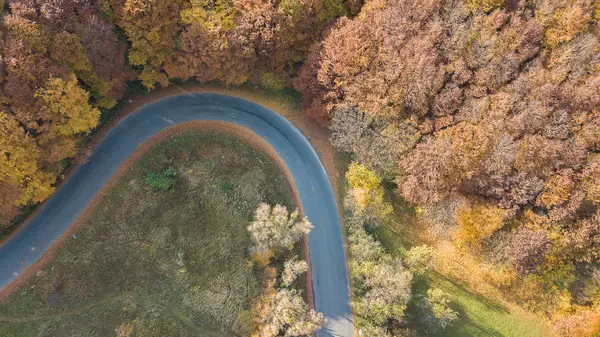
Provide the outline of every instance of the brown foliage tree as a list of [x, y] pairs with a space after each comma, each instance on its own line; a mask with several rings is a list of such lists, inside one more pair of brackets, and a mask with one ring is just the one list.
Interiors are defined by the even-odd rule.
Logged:
[[353, 20], [342, 18], [331, 29], [322, 43], [314, 48], [295, 83], [295, 88], [305, 95], [305, 105], [311, 111], [322, 109], [327, 120], [333, 107], [342, 102], [356, 106], [362, 110], [386, 118], [407, 112], [422, 115], [428, 111], [429, 99], [441, 84], [434, 45], [437, 43], [442, 31], [435, 14], [440, 5], [437, 1], [419, 2], [395, 1], [382, 1], [380, 6], [376, 1]]
[[[509, 262], [523, 275], [541, 268], [539, 284], [550, 289], [556, 284], [582, 283], [595, 258], [596, 214], [600, 199], [598, 153], [600, 141], [600, 53], [599, 5], [590, 0], [557, 1], [553, 0], [515, 1], [461, 1], [449, 0], [418, 2], [403, 0], [370, 0], [355, 18], [343, 18], [330, 28], [323, 40], [314, 44], [294, 83], [296, 89], [303, 94], [305, 113], [332, 128], [334, 144], [341, 149], [353, 151], [359, 161], [373, 168], [397, 159], [396, 180], [399, 195], [427, 210], [441, 205], [456, 204], [465, 199], [505, 214], [505, 224], [530, 223], [532, 228], [522, 226], [508, 235], [492, 234], [496, 229], [481, 212], [462, 216], [469, 235], [478, 241], [499, 240], [513, 256]], [[408, 147], [401, 141], [385, 142], [385, 129], [402, 125], [409, 120], [423, 137]]]
[[331, 126], [332, 133], [331, 138], [332, 144], [341, 151], [353, 152], [358, 160], [372, 168], [385, 172], [393, 172], [397, 162], [401, 155], [410, 150], [418, 140], [420, 136], [416, 123], [406, 120], [400, 123], [389, 124], [379, 118], [371, 116], [354, 108], [344, 108], [334, 110]]
[[521, 274], [530, 274], [538, 271], [538, 267], [544, 262], [546, 252], [550, 246], [550, 239], [547, 232], [543, 230], [538, 230], [525, 226], [520, 226], [515, 230], [502, 236], [495, 238], [495, 246], [491, 251], [494, 260], [507, 262]]

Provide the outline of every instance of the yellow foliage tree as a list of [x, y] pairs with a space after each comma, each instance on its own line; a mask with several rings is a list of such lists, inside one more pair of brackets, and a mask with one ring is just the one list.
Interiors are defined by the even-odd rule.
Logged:
[[38, 147], [33, 138], [27, 135], [15, 119], [3, 112], [0, 112], [0, 180], [15, 186], [17, 186], [21, 189], [19, 197], [15, 203], [19, 205], [25, 204], [30, 201], [39, 202], [47, 198], [54, 190], [52, 186], [55, 180], [55, 176], [51, 173], [43, 171], [38, 163], [39, 151]]
[[66, 64], [75, 72], [84, 71], [91, 71], [92, 67], [91, 61], [89, 60], [86, 49], [80, 37], [73, 33], [63, 32], [55, 35], [51, 50], [51, 56], [53, 60]]
[[555, 47], [562, 43], [570, 41], [578, 34], [583, 32], [588, 29], [592, 14], [592, 13], [578, 6], [569, 6], [569, 7], [557, 10], [554, 15], [551, 26], [545, 31], [545, 39], [547, 44], [551, 47]]
[[505, 4], [505, 0], [466, 0], [466, 3], [469, 9], [474, 12], [477, 11], [482, 10], [480, 11], [488, 12], [497, 8], [503, 7]]
[[154, 88], [155, 83], [159, 83], [164, 87], [168, 86], [168, 78], [166, 74], [162, 72], [158, 71], [153, 68], [149, 67], [145, 67], [138, 76], [144, 86], [150, 90]]
[[545, 183], [543, 193], [538, 196], [537, 200], [537, 204], [541, 205], [547, 208], [550, 208], [562, 204], [567, 201], [575, 186], [574, 181], [570, 178], [575, 174], [569, 170], [566, 174], [556, 175], [550, 177]]
[[191, 0], [191, 7], [181, 11], [181, 21], [186, 24], [198, 23], [208, 30], [214, 31], [218, 30], [227, 31], [235, 27], [234, 20], [236, 13], [231, 1], [223, 0]]
[[104, 108], [109, 109], [113, 107], [117, 104], [117, 99], [109, 97], [112, 87], [115, 83], [115, 80], [109, 81], [103, 78], [92, 71], [83, 71], [78, 74], [78, 76], [85, 84], [91, 88], [91, 91], [101, 95], [100, 97], [96, 97], [95, 105]]
[[356, 188], [366, 190], [372, 190], [378, 188], [381, 182], [381, 180], [374, 171], [370, 170], [364, 166], [356, 162], [350, 163], [350, 165], [348, 170], [346, 174], [346, 178], [351, 189], [352, 188]]
[[49, 36], [48, 32], [43, 29], [39, 24], [26, 18], [16, 15], [9, 15], [4, 18], [5, 24], [9, 31], [20, 38], [34, 50], [43, 53], [47, 51]]
[[479, 245], [481, 241], [492, 236], [495, 232], [503, 226], [504, 222], [508, 215], [507, 211], [492, 205], [482, 204], [478, 204], [473, 206], [469, 205], [464, 205], [457, 211], [456, 220], [460, 227], [458, 234], [458, 240], [460, 245], [468, 244]]
[[377, 175], [375, 171], [371, 170], [356, 162], [350, 164], [346, 177], [350, 189], [349, 194], [353, 199], [355, 211], [359, 213], [364, 213], [367, 209], [375, 215], [382, 216], [388, 215], [392, 211], [392, 207], [384, 201], [384, 189], [380, 186], [381, 180]]
[[128, 58], [131, 65], [144, 67], [139, 76], [146, 88], [153, 89], [156, 82], [160, 82], [164, 86], [168, 85], [168, 80], [162, 70], [163, 63], [175, 54], [175, 41], [179, 31], [179, 27], [181, 0], [167, 1], [126, 0], [125, 2], [111, 0], [112, 8], [117, 8], [119, 25], [123, 28], [131, 44], [129, 51]]
[[81, 133], [87, 133], [98, 124], [100, 116], [100, 111], [89, 104], [89, 93], [78, 86], [77, 79], [74, 74], [70, 74], [66, 81], [60, 78], [50, 78], [47, 82], [45, 87], [37, 91], [35, 96], [43, 98], [51, 114], [52, 125], [51, 130], [55, 135], [66, 136]]

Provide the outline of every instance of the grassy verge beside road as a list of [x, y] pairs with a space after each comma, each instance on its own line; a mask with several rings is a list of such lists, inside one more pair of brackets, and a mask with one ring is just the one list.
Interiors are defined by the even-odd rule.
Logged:
[[260, 285], [255, 271], [249, 264], [249, 237], [246, 228], [257, 205], [262, 202], [292, 206], [292, 196], [285, 178], [277, 166], [263, 154], [232, 136], [221, 134], [189, 131], [171, 136], [147, 153], [121, 177], [91, 213], [84, 226], [59, 249], [53, 260], [0, 304], [0, 336], [78, 336], [131, 335], [130, 331], [141, 336], [233, 336], [238, 315], [249, 309], [252, 299], [260, 294]]

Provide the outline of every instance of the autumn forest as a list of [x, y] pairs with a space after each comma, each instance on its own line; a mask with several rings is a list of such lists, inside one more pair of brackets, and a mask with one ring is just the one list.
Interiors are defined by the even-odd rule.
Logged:
[[[477, 260], [477, 267], [490, 269], [490, 280], [510, 301], [550, 319], [559, 336], [596, 336], [600, 331], [600, 0], [81, 0], [5, 0], [1, 19], [0, 107], [0, 233], [23, 208], [49, 198], [69, 160], [81, 152], [81, 143], [119, 103], [128, 87], [138, 85], [148, 91], [178, 81], [219, 82], [227, 86], [249, 83], [274, 91], [293, 89], [302, 95], [303, 112], [331, 131], [331, 142], [339, 152], [350, 152], [363, 171], [376, 176], [374, 185], [362, 187], [384, 203], [400, 199], [411, 205], [431, 242], [451, 238], [457, 250]], [[372, 214], [389, 213], [388, 205], [374, 205]], [[383, 192], [378, 185], [381, 180], [387, 185]]]

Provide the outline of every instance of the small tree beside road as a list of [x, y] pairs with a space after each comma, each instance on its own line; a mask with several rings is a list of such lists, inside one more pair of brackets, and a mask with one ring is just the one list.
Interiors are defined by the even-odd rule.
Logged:
[[[254, 260], [261, 269], [263, 289], [260, 298], [256, 300], [252, 308], [254, 331], [251, 337], [279, 337], [308, 336], [314, 334], [325, 322], [323, 315], [310, 308], [302, 296], [302, 290], [296, 289], [296, 280], [299, 275], [308, 271], [308, 263], [304, 260], [299, 260], [297, 256], [290, 256], [295, 243], [314, 228], [307, 218], [297, 220], [299, 213], [297, 209], [290, 214], [285, 206], [279, 205], [271, 206], [262, 202], [256, 209], [254, 219], [247, 228], [254, 243], [252, 249]], [[278, 264], [283, 261], [283, 265]]]
[[299, 213], [297, 209], [290, 214], [285, 206], [279, 205], [271, 206], [262, 202], [256, 210], [254, 219], [247, 228], [251, 235], [254, 245], [252, 249], [255, 252], [262, 252], [274, 249], [286, 249], [290, 247], [304, 235], [309, 233], [313, 227], [306, 217], [298, 221], [297, 220]]
[[285, 261], [282, 276], [282, 282], [287, 288], [296, 280], [299, 275], [308, 271], [308, 265], [306, 261], [297, 259], [297, 256], [295, 256]]

